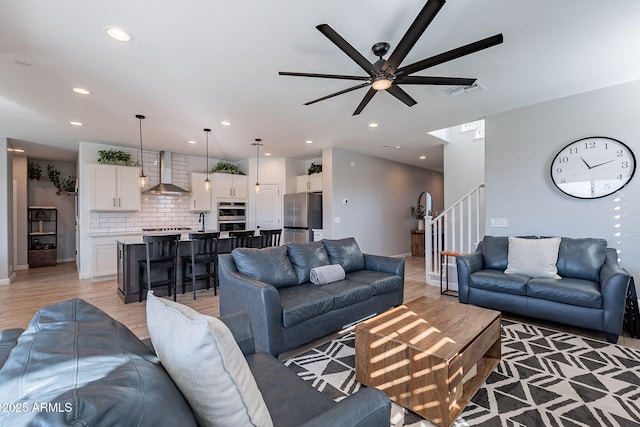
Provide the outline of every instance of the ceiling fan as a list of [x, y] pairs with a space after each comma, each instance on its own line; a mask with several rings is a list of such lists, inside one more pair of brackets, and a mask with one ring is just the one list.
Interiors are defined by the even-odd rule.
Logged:
[[373, 54], [379, 58], [374, 64], [369, 61], [327, 24], [319, 24], [316, 28], [364, 70], [369, 75], [363, 76], [290, 72], [282, 72], [278, 75], [365, 81], [363, 83], [311, 101], [303, 105], [308, 105], [359, 89], [369, 86], [369, 89], [353, 114], [359, 115], [378, 91], [385, 90], [408, 106], [414, 106], [417, 102], [406, 92], [400, 88], [399, 84], [416, 85], [459, 85], [466, 86], [471, 85], [477, 80], [473, 78], [418, 76], [411, 75], [417, 72], [499, 44], [503, 42], [503, 35], [499, 34], [471, 43], [405, 66], [399, 66], [445, 3], [445, 0], [428, 0], [425, 5], [387, 60], [383, 58], [389, 51], [390, 45], [385, 42], [380, 42], [373, 45], [372, 50]]

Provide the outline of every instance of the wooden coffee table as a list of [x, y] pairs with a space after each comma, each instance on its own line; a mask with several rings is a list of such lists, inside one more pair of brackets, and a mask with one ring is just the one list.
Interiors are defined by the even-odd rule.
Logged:
[[385, 392], [393, 401], [442, 426], [449, 426], [481, 386], [499, 362], [501, 357], [501, 316], [500, 312], [444, 299], [422, 297], [358, 324], [355, 329], [356, 341], [356, 380], [365, 385], [375, 387]]

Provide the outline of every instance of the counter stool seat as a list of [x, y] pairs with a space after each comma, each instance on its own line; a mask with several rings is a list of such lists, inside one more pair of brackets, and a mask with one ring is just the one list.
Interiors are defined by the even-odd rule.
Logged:
[[[219, 232], [215, 232], [205, 233], [200, 232], [189, 234], [191, 253], [190, 255], [181, 256], [182, 266], [182, 293], [184, 294], [187, 281], [192, 281], [193, 299], [196, 300], [196, 282], [202, 280], [206, 280], [206, 289], [209, 289], [213, 284], [214, 292], [214, 296], [217, 295], [218, 281], [218, 269], [217, 265]], [[202, 265], [202, 269], [197, 267]]]
[[176, 280], [178, 249], [180, 238], [180, 234], [172, 234], [170, 235], [144, 235], [143, 240], [145, 244], [146, 258], [142, 260], [138, 260], [139, 276], [139, 302], [142, 301], [143, 293], [145, 289], [150, 290], [156, 287], [167, 286], [169, 296], [173, 295], [174, 302], [176, 299]]

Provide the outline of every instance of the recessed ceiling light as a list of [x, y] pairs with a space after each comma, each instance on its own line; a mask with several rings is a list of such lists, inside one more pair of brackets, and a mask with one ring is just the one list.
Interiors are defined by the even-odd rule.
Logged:
[[73, 87], [72, 90], [73, 91], [78, 94], [85, 95], [89, 95], [91, 92], [88, 90], [84, 88], [78, 87]]
[[231, 122], [224, 120], [226, 121], [222, 121], [221, 124], [221, 125], [226, 126], [230, 126], [231, 124]]
[[378, 127], [378, 123], [372, 122], [368, 124], [368, 127], [373, 128]]
[[68, 123], [74, 126], [83, 126], [83, 123], [78, 121], [71, 121]]
[[419, 155], [419, 159], [423, 160], [427, 158], [426, 157], [425, 155], [421, 155], [420, 157]]
[[306, 140], [305, 143], [307, 144], [311, 144], [314, 142], [311, 140]]
[[115, 40], [123, 42], [129, 42], [133, 40], [133, 37], [123, 29], [116, 27], [108, 27], [105, 29], [108, 35]]
[[264, 153], [265, 156], [271, 156], [271, 153]]
[[197, 142], [193, 140], [188, 140], [187, 142], [190, 144], [196, 144]]

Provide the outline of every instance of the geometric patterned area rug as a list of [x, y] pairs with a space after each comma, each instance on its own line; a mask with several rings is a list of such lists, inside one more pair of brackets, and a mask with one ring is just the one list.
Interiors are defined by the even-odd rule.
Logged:
[[[528, 427], [547, 426], [640, 426], [640, 351], [543, 327], [502, 319], [502, 357], [500, 362], [454, 423], [455, 426], [524, 426]], [[337, 401], [357, 391], [361, 386], [355, 379], [355, 340], [353, 331], [288, 360], [284, 363], [314, 387]], [[432, 425], [410, 411], [404, 411], [404, 417], [392, 415], [392, 425], [418, 426]]]

